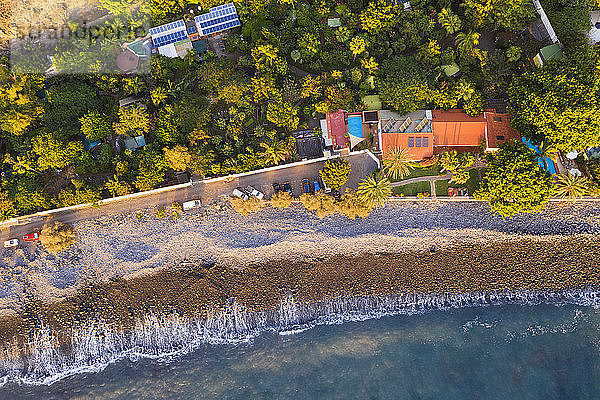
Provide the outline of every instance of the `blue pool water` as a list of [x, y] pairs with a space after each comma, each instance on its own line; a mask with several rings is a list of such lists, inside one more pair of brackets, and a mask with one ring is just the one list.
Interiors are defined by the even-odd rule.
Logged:
[[50, 386], [21, 386], [11, 382], [0, 389], [0, 399], [332, 399], [600, 399], [600, 316], [596, 308], [582, 306], [524, 305], [507, 305], [432, 311], [417, 315], [402, 315], [359, 322], [319, 326], [291, 335], [265, 333], [247, 344], [205, 346], [194, 352], [167, 362], [151, 360], [122, 360], [97, 373], [71, 376]]
[[[554, 163], [550, 158], [546, 157], [538, 157], [538, 162], [540, 166], [544, 169], [545, 169], [552, 174], [557, 174], [556, 169]], [[523, 137], [522, 138], [522, 142], [528, 146], [528, 147], [536, 152], [536, 154], [540, 152], [540, 147], [536, 145], [532, 144], [530, 140]], [[544, 159], [546, 162], [546, 167], [544, 164]]]

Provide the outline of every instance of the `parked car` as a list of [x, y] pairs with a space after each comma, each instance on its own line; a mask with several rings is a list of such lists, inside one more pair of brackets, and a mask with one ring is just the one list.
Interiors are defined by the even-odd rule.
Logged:
[[24, 242], [31, 242], [38, 241], [39, 239], [39, 232], [33, 232], [35, 233], [30, 233], [21, 237]]
[[245, 201], [248, 200], [248, 195], [241, 190], [240, 188], [237, 188], [233, 190], [232, 195], [237, 197], [240, 198]]
[[7, 248], [14, 247], [18, 245], [19, 243], [18, 239], [14, 238], [16, 239], [11, 239], [4, 242], [4, 247]]
[[283, 190], [289, 193], [291, 197], [293, 195], [290, 183], [289, 182], [285, 182], [283, 185]]
[[308, 193], [307, 194], [311, 193], [311, 189], [310, 184], [308, 179], [304, 179], [303, 181], [302, 179], [302, 184], [304, 193]]
[[314, 180], [313, 184], [314, 188], [314, 191], [317, 192], [321, 190], [321, 188], [318, 180]]
[[252, 186], [250, 186], [250, 185], [246, 187], [246, 193], [250, 194], [250, 195], [255, 197], [260, 200], [261, 200], [264, 198], [264, 194], [256, 189]]
[[275, 193], [277, 193], [282, 190], [280, 185], [277, 183], [273, 183], [273, 186], [272, 184]]
[[329, 193], [333, 190], [331, 188], [327, 186], [326, 182], [321, 178], [320, 179], [320, 180], [322, 184], [323, 189], [325, 193]]
[[196, 199], [198, 200], [191, 200], [183, 203], [182, 206], [183, 210], [187, 211], [192, 209], [201, 207], [202, 205], [202, 203], [200, 199]]

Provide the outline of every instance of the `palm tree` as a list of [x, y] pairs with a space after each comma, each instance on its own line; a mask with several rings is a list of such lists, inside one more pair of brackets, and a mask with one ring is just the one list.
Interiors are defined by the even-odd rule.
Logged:
[[585, 196], [588, 192], [589, 183], [587, 178], [574, 175], [568, 173], [565, 175], [557, 175], [557, 179], [555, 185], [555, 194], [559, 197], [564, 198], [566, 197], [573, 201], [578, 198]]
[[360, 182], [357, 192], [357, 194], [363, 203], [370, 208], [375, 208], [384, 206], [388, 198], [391, 196], [392, 192], [389, 180], [382, 174], [374, 174], [367, 177]]
[[415, 164], [411, 159], [410, 155], [407, 149], [397, 147], [390, 150], [383, 159], [383, 163], [387, 173], [392, 179], [397, 180], [401, 179], [410, 174], [411, 170], [415, 168]]
[[461, 79], [458, 83], [456, 89], [456, 93], [459, 100], [460, 101], [461, 100], [468, 101], [475, 93], [475, 89], [473, 84], [464, 80], [465, 79]]
[[289, 158], [292, 153], [292, 147], [289, 141], [284, 141], [277, 138], [273, 138], [270, 142], [264, 143], [260, 143], [260, 146], [264, 149], [260, 154], [259, 152], [259, 157], [265, 160], [267, 164], [277, 165], [279, 162], [284, 161]]
[[260, 45], [256, 47], [252, 53], [254, 58], [257, 63], [261, 65], [265, 65], [266, 67], [271, 68], [275, 63], [278, 57], [278, 51], [279, 49], [269, 44], [263, 44], [265, 45]]
[[538, 153], [542, 158], [544, 165], [544, 169], [548, 170], [548, 159], [556, 163], [558, 159], [558, 149], [554, 145], [547, 141], [541, 141], [539, 148]]
[[453, 13], [449, 8], [443, 8], [438, 15], [438, 20], [442, 27], [446, 30], [448, 34], [453, 34], [459, 31], [461, 27], [462, 22], [458, 16]]
[[463, 55], [466, 54], [472, 56], [475, 54], [474, 49], [479, 43], [480, 34], [476, 32], [470, 31], [467, 34], [461, 32], [457, 34], [455, 43], [457, 44], [459, 50]]

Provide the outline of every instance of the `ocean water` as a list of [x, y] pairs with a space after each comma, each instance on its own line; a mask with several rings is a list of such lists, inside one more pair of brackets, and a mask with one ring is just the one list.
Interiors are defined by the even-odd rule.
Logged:
[[74, 375], [47, 386], [30, 386], [9, 382], [0, 389], [0, 399], [398, 399], [600, 399], [600, 310], [590, 306], [537, 304], [533, 305], [501, 305], [432, 311], [411, 315], [397, 315], [357, 322], [318, 326], [290, 334], [266, 332], [245, 343], [233, 345], [203, 345], [191, 353], [165, 360], [127, 358], [113, 363], [100, 372]]

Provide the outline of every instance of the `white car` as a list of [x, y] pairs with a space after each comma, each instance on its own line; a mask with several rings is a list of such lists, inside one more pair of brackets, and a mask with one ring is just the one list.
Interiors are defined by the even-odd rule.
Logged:
[[237, 188], [233, 190], [232, 195], [237, 197], [240, 198], [245, 201], [248, 200], [248, 195], [240, 190], [241, 189]]
[[247, 186], [246, 188], [246, 192], [260, 200], [261, 200], [264, 198], [264, 194], [253, 187], [251, 186]]
[[19, 243], [18, 239], [14, 238], [16, 239], [11, 239], [4, 242], [4, 247], [7, 248], [14, 247], [18, 245]]
[[190, 210], [196, 208], [200, 208], [202, 205], [202, 203], [200, 199], [196, 200], [191, 200], [183, 203], [182, 206], [183, 210], [185, 211]]

